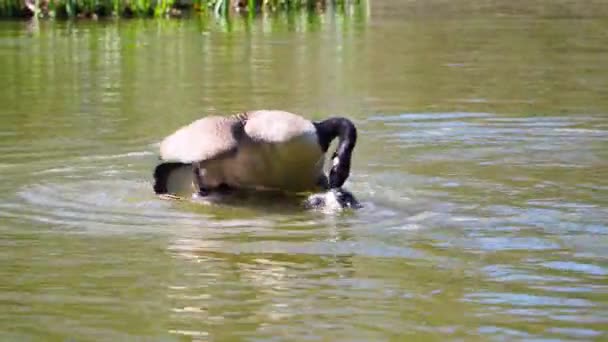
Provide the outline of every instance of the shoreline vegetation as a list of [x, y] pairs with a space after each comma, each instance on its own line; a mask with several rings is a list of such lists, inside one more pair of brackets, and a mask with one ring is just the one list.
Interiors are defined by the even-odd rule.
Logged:
[[159, 17], [182, 17], [198, 13], [211, 13], [217, 16], [226, 16], [234, 14], [245, 14], [252, 15], [263, 12], [275, 13], [302, 10], [313, 12], [322, 12], [328, 9], [343, 9], [348, 6], [357, 5], [366, 0], [0, 0], [0, 18], [56, 18], [60, 19], [79, 18], [86, 18], [95, 19], [109, 17], [134, 18]]

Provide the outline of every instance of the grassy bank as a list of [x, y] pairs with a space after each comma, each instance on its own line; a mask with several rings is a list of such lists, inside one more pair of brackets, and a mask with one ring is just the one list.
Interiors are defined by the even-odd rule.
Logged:
[[75, 17], [90, 18], [111, 17], [145, 17], [182, 16], [193, 13], [202, 12], [209, 12], [218, 15], [227, 15], [235, 13], [246, 13], [271, 12], [297, 10], [309, 10], [313, 11], [326, 9], [330, 7], [342, 7], [357, 4], [362, 0], [0, 0], [0, 16], [5, 18], [28, 17], [70, 18]]

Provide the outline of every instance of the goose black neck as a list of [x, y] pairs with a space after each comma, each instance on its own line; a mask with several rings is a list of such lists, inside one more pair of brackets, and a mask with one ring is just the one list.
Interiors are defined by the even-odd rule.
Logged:
[[315, 123], [320, 144], [323, 152], [327, 151], [332, 141], [337, 137], [339, 140], [337, 148], [332, 157], [333, 165], [329, 177], [330, 188], [337, 188], [341, 187], [348, 177], [350, 172], [351, 155], [357, 140], [357, 130], [353, 123], [348, 119], [341, 117], [335, 117], [319, 122]]
[[319, 139], [319, 143], [325, 153], [328, 150], [329, 146], [333, 140], [337, 137], [339, 138], [339, 149], [352, 151], [356, 142], [357, 136], [357, 132], [353, 123], [348, 119], [339, 117], [335, 117], [323, 121], [314, 123]]

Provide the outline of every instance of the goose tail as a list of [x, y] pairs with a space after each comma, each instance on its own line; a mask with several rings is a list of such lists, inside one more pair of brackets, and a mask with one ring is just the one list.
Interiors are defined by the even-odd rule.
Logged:
[[156, 194], [162, 195], [165, 194], [170, 194], [177, 195], [181, 193], [192, 192], [193, 188], [193, 183], [192, 168], [191, 164], [180, 163], [176, 162], [168, 162], [157, 165], [153, 173], [154, 179], [154, 183], [153, 188]]

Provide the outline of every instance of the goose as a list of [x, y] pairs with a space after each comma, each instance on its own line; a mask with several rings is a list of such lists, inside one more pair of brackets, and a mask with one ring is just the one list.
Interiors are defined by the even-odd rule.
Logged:
[[[193, 188], [197, 196], [207, 196], [211, 193], [234, 189], [277, 190], [289, 192], [306, 192], [333, 191], [338, 199], [346, 199], [341, 205], [354, 206], [356, 201], [351, 193], [341, 189], [350, 174], [352, 152], [357, 142], [357, 129], [351, 121], [344, 117], [332, 117], [322, 121], [311, 121], [297, 114], [280, 110], [256, 110], [222, 116], [218, 115], [206, 116], [180, 128], [161, 141], [159, 158], [161, 162], [154, 170], [154, 192], [159, 195], [176, 195], [174, 189], [179, 182]], [[331, 143], [337, 137], [339, 141], [331, 159], [332, 165], [327, 177], [324, 172], [325, 155]], [[324, 204], [317, 197], [310, 205]], [[176, 174], [181, 174], [181, 180], [174, 180]]]

